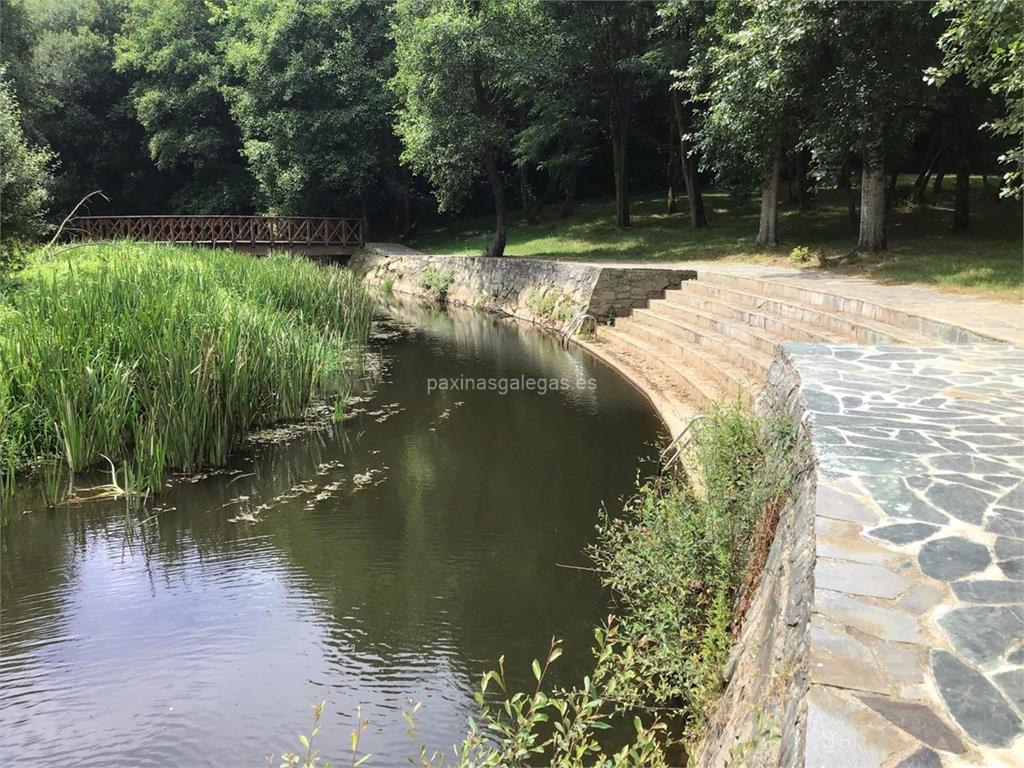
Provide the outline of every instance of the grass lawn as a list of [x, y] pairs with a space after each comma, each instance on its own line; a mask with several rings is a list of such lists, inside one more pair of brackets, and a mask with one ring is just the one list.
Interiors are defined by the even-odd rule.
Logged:
[[[685, 199], [680, 201], [681, 212], [668, 215], [663, 197], [642, 196], [633, 200], [633, 227], [622, 231], [614, 226], [614, 200], [610, 198], [582, 202], [570, 218], [560, 218], [554, 205], [546, 209], [539, 225], [526, 224], [515, 211], [512, 216], [506, 253], [513, 256], [585, 260], [627, 260], [660, 261], [713, 260], [794, 265], [787, 257], [792, 248], [803, 245], [833, 258], [850, 252], [857, 240], [857, 223], [849, 218], [845, 195], [829, 190], [820, 194], [811, 209], [803, 212], [786, 204], [780, 209], [779, 234], [784, 244], [775, 250], [760, 248], [752, 243], [758, 229], [759, 203], [755, 196], [744, 200], [719, 192], [704, 195], [710, 226], [697, 232], [689, 228]], [[945, 290], [969, 292], [1010, 300], [1021, 298], [1024, 270], [1021, 202], [1008, 199], [996, 202], [994, 185], [983, 189], [979, 178], [972, 196], [971, 229], [965, 233], [952, 231], [952, 190], [930, 200], [923, 208], [907, 202], [894, 208], [889, 225], [889, 253], [840, 268], [842, 272], [865, 275], [884, 282], [927, 284]], [[494, 232], [492, 216], [456, 220], [419, 231], [407, 244], [430, 254], [480, 255]]]

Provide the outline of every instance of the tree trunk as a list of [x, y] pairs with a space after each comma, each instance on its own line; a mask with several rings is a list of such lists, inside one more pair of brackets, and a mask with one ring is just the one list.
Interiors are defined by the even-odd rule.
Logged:
[[933, 171], [943, 151], [944, 147], [940, 140], [933, 137], [925, 156], [923, 165], [915, 182], [915, 196], [918, 203], [922, 205], [925, 201], [925, 193]]
[[672, 93], [673, 106], [680, 143], [680, 156], [684, 187], [688, 198], [690, 214], [691, 228], [702, 228], [708, 225], [697, 173], [697, 164], [696, 159], [693, 155], [688, 138], [688, 116], [678, 93]]
[[810, 178], [808, 172], [808, 168], [810, 157], [810, 152], [806, 149], [798, 150], [797, 159], [797, 202], [800, 210], [805, 210], [810, 207], [811, 187]]
[[678, 177], [676, 161], [675, 122], [673, 118], [669, 118], [669, 133], [667, 145], [667, 155], [666, 178], [667, 191], [666, 210], [667, 214], [672, 215], [678, 211], [675, 183]]
[[488, 257], [503, 257], [507, 236], [506, 213], [506, 201], [503, 183], [496, 159], [492, 153], [488, 153], [485, 161], [487, 176], [492, 188], [495, 211], [495, 237], [487, 253]]
[[896, 199], [898, 180], [899, 173], [898, 170], [893, 170], [890, 175], [888, 188], [887, 191], [887, 207], [892, 207]]
[[837, 178], [836, 185], [837, 189], [847, 191], [851, 189], [852, 164], [849, 158], [846, 158], [840, 168]]
[[620, 106], [613, 104], [610, 123], [613, 155], [613, 163], [616, 203], [616, 227], [625, 228], [630, 226], [630, 215], [628, 189], [628, 179], [627, 142], [625, 120]]
[[520, 198], [524, 217], [529, 224], [536, 224], [540, 221], [535, 198], [529, 183], [526, 166], [522, 164], [519, 168]]
[[943, 191], [943, 182], [946, 171], [945, 163], [941, 163], [936, 172], [933, 187], [933, 193], [937, 195]]
[[576, 172], [573, 170], [568, 173], [563, 181], [563, 200], [559, 215], [563, 218], [567, 218], [573, 213], [576, 202]]
[[866, 144], [863, 157], [860, 222], [858, 243], [856, 248], [857, 252], [878, 252], [886, 250], [886, 177], [884, 153], [885, 149], [883, 129], [879, 124]]
[[957, 165], [954, 209], [953, 228], [957, 230], [965, 230], [969, 228], [970, 161], [969, 157], [962, 155], [958, 160]]
[[970, 218], [970, 176], [973, 160], [977, 125], [974, 119], [970, 91], [964, 89], [957, 104], [957, 134], [958, 144], [956, 158], [956, 185], [954, 199], [953, 229], [958, 230], [965, 230], [969, 228]]
[[[494, 148], [489, 148], [485, 157], [485, 167], [488, 180], [492, 188], [495, 211], [495, 237], [486, 254], [491, 257], [503, 257], [507, 236], [506, 213], [506, 200], [503, 182], [498, 166], [497, 156]], [[490, 114], [490, 108], [479, 69], [472, 72], [472, 80], [478, 111], [483, 115]]]
[[760, 224], [756, 243], [768, 247], [774, 247], [778, 245], [777, 232], [777, 219], [778, 197], [782, 164], [778, 149], [776, 147], [774, 160], [762, 186]]

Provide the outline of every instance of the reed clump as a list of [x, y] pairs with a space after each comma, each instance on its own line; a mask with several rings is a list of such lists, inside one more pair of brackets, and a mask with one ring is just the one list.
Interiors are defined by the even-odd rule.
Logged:
[[17, 287], [0, 297], [0, 491], [11, 490], [15, 473], [34, 463], [59, 459], [71, 474], [109, 461], [149, 490], [159, 490], [169, 468], [189, 472], [223, 463], [251, 429], [300, 417], [315, 399], [343, 402], [358, 371], [371, 320], [371, 307], [361, 285], [349, 273], [283, 254], [259, 258], [232, 252], [125, 242], [78, 249], [63, 254], [35, 253], [18, 278]]

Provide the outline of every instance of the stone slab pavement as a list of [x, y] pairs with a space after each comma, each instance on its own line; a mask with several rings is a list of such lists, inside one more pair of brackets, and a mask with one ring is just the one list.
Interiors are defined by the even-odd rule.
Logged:
[[816, 467], [814, 596], [809, 634], [811, 687], [808, 702], [806, 766], [1024, 766], [1024, 348], [993, 343], [929, 347], [784, 344], [783, 353], [798, 374]]

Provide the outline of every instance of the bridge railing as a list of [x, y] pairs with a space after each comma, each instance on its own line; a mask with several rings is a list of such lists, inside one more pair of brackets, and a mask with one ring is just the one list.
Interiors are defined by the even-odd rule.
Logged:
[[135, 216], [82, 216], [75, 221], [82, 239], [103, 241], [121, 239], [131, 239], [150, 242], [218, 246], [312, 246], [359, 247], [365, 243], [365, 223], [364, 219], [284, 216], [211, 215], [139, 215]]

